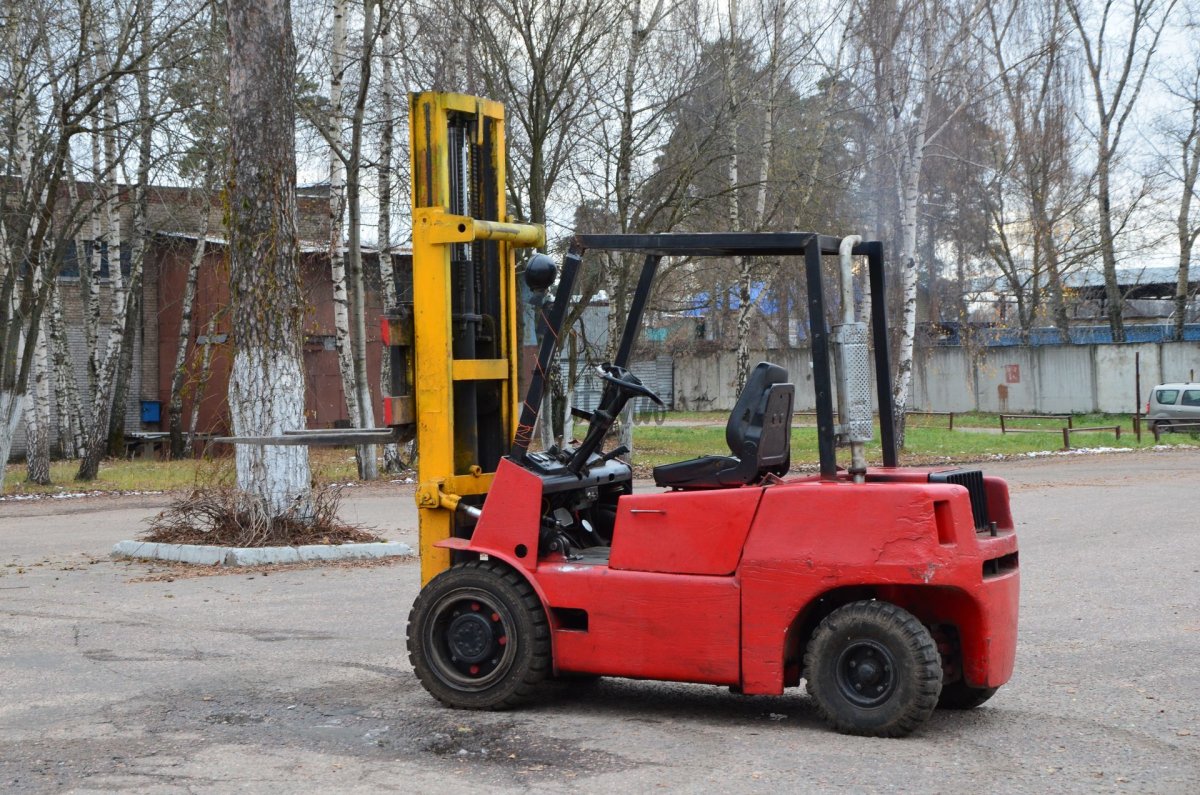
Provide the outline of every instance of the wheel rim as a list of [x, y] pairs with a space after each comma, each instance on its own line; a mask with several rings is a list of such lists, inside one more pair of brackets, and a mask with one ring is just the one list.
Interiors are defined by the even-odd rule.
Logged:
[[852, 642], [845, 647], [839, 656], [836, 667], [836, 679], [839, 691], [846, 700], [859, 707], [868, 708], [876, 707], [886, 702], [895, 691], [897, 682], [895, 658], [887, 647], [873, 640], [861, 639]]
[[480, 589], [465, 588], [453, 591], [441, 597], [433, 607], [425, 633], [425, 644], [433, 672], [448, 686], [465, 691], [477, 691], [486, 689], [502, 679], [512, 666], [517, 650], [517, 640], [512, 631], [515, 623], [509, 610], [492, 595]]

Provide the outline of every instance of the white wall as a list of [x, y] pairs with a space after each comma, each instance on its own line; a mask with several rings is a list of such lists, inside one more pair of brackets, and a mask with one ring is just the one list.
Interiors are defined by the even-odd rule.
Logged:
[[[1185, 381], [1200, 372], [1200, 342], [1172, 342], [1168, 343], [996, 347], [971, 350], [959, 347], [930, 347], [916, 353], [912, 407], [926, 410], [1037, 413], [1133, 412], [1135, 405], [1135, 358], [1140, 358], [1142, 405], [1151, 387], [1165, 381]], [[675, 361], [675, 410], [730, 410], [737, 399], [734, 390], [734, 353], [724, 353], [679, 357]], [[814, 409], [809, 352], [804, 348], [754, 353], [751, 361], [769, 360], [787, 368], [796, 386], [796, 409], [802, 411]]]

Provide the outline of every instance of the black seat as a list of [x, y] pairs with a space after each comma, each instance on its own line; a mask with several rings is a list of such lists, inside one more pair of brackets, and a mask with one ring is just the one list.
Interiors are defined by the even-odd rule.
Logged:
[[714, 455], [654, 467], [653, 474], [656, 485], [676, 489], [714, 489], [756, 483], [768, 474], [784, 475], [790, 466], [790, 428], [794, 397], [794, 386], [788, 382], [788, 373], [783, 367], [762, 361], [751, 372], [728, 421], [726, 439], [731, 451], [731, 456]]

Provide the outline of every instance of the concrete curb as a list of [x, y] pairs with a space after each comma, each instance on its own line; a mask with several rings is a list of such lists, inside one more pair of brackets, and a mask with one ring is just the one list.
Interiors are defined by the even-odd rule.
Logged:
[[170, 561], [201, 565], [249, 566], [319, 561], [363, 560], [414, 556], [413, 550], [408, 544], [397, 542], [365, 543], [334, 545], [309, 545], [289, 547], [240, 548], [216, 546], [144, 542], [125, 540], [117, 543], [111, 553], [112, 557]]

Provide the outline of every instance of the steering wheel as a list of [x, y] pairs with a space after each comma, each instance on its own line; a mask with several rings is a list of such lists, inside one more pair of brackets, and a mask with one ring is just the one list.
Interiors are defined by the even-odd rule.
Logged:
[[625, 368], [607, 363], [597, 367], [599, 375], [602, 379], [612, 384], [621, 390], [635, 396], [647, 397], [660, 406], [664, 406], [663, 401], [636, 376], [630, 371]]

